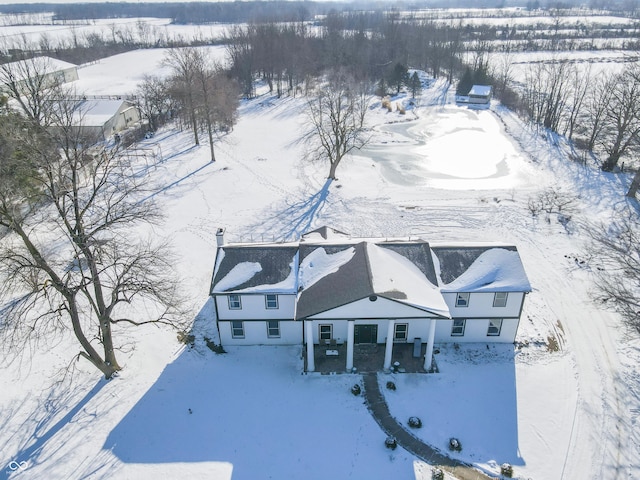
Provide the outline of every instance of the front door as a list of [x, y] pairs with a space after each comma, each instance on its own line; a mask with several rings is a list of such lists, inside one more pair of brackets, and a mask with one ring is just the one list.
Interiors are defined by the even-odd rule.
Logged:
[[377, 343], [377, 325], [373, 324], [369, 325], [355, 325], [354, 332], [354, 344], [373, 344]]

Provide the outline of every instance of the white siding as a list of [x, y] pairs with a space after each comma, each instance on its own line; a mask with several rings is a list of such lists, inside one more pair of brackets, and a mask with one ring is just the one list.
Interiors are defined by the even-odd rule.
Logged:
[[[347, 342], [347, 331], [348, 319], [342, 319], [338, 320], [334, 319], [332, 320], [313, 320], [312, 323], [314, 343], [319, 343], [319, 325], [333, 325], [333, 338], [338, 341]], [[409, 319], [411, 320], [396, 319], [396, 323], [408, 324], [407, 342], [412, 343], [414, 338], [421, 338], [423, 343], [427, 342], [430, 319], [424, 318], [422, 319]], [[355, 325], [377, 325], [377, 343], [386, 343], [388, 320], [379, 320], [357, 319], [354, 322]]]
[[289, 319], [293, 320], [295, 308], [295, 295], [278, 294], [278, 309], [266, 309], [266, 295], [255, 294], [249, 295], [240, 295], [242, 308], [238, 310], [229, 309], [228, 295], [215, 295], [218, 318], [222, 320], [230, 320], [283, 319]]
[[309, 317], [310, 319], [333, 318], [381, 318], [420, 317], [426, 315], [426, 312], [400, 302], [389, 300], [378, 296], [376, 301], [371, 301], [367, 298], [315, 315]]
[[290, 321], [280, 321], [280, 338], [269, 338], [267, 334], [267, 321], [243, 321], [244, 331], [244, 338], [232, 338], [232, 326], [230, 321], [218, 321], [221, 342], [223, 346], [258, 345], [302, 345], [302, 322]]
[[468, 318], [487, 317], [494, 317], [498, 318], [507, 317], [519, 317], [524, 296], [523, 292], [509, 292], [506, 307], [493, 307], [494, 296], [493, 292], [470, 293], [469, 302], [468, 307], [455, 307], [457, 292], [443, 292], [443, 296], [449, 308], [452, 317]]
[[435, 339], [435, 343], [510, 343], [514, 342], [517, 328], [519, 320], [517, 318], [503, 319], [501, 331], [499, 336], [488, 336], [489, 319], [466, 319], [464, 332], [464, 336], [451, 336], [453, 320], [446, 319], [437, 321]]

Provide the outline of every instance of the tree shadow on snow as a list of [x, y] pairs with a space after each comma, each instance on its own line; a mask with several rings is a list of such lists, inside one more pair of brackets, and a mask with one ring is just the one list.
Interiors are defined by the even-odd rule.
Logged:
[[[8, 465], [2, 465], [0, 472], [0, 480], [16, 477], [23, 470], [28, 470], [49, 460], [43, 457], [43, 452], [48, 442], [61, 432], [64, 427], [71, 423], [83, 421], [90, 421], [91, 413], [83, 411], [106, 384], [107, 380], [101, 379], [70, 409], [60, 418], [56, 421], [55, 419], [66, 410], [75, 396], [76, 386], [62, 383], [50, 389], [46, 397], [38, 402], [38, 406], [24, 421], [21, 428], [14, 433], [7, 441], [13, 441], [17, 435], [22, 435], [24, 439], [16, 441], [22, 445], [17, 452], [10, 455]], [[13, 414], [19, 414], [20, 406], [5, 417], [9, 421]], [[6, 455], [8, 453], [5, 444], [2, 448], [2, 453]]]
[[[102, 451], [109, 451], [125, 464], [157, 466], [164, 472], [185, 462], [204, 464], [209, 478], [215, 478], [217, 472], [233, 472], [233, 478], [256, 478], [250, 472], [257, 465], [269, 466], [276, 462], [281, 465], [290, 461], [289, 454], [299, 441], [298, 435], [279, 436], [278, 431], [286, 419], [281, 416], [270, 417], [273, 405], [266, 404], [262, 392], [268, 392], [267, 397], [274, 397], [273, 390], [277, 390], [276, 396], [289, 394], [273, 375], [251, 376], [251, 382], [242, 380], [246, 365], [246, 354], [251, 354], [252, 347], [241, 347], [242, 352], [216, 355], [202, 341], [205, 336], [215, 341], [217, 337], [210, 324], [215, 318], [213, 301], [208, 300], [196, 317], [191, 333], [196, 336], [195, 346], [188, 347], [171, 363], [167, 365], [157, 380], [109, 434]], [[278, 368], [288, 385], [291, 376], [300, 376], [300, 355], [292, 355], [295, 365]], [[259, 368], [266, 366], [267, 373], [272, 368], [268, 352], [281, 347], [260, 347], [267, 349], [267, 355], [260, 355]], [[255, 447], [272, 432], [279, 440]]]
[[[261, 223], [250, 228], [250, 236], [253, 238], [257, 235], [267, 236], [274, 241], [281, 241], [298, 240], [302, 235], [310, 230], [326, 205], [330, 186], [333, 180], [327, 179], [320, 190], [306, 198], [303, 198], [290, 204], [282, 209], [276, 209], [275, 213], [267, 218]], [[264, 234], [259, 232], [269, 232]]]

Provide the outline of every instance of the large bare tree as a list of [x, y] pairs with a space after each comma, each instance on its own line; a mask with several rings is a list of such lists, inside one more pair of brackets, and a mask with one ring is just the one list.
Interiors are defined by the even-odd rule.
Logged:
[[147, 236], [139, 226], [159, 219], [159, 213], [150, 196], [148, 180], [137, 169], [138, 156], [109, 145], [97, 144], [90, 131], [82, 127], [82, 112], [74, 101], [58, 102], [53, 127], [45, 128], [26, 117], [10, 112], [0, 115], [0, 233], [4, 234], [0, 249], [0, 329], [2, 347], [13, 352], [23, 349], [26, 341], [43, 342], [59, 331], [72, 331], [80, 346], [79, 356], [86, 358], [109, 379], [121, 368], [117, 360], [117, 345], [111, 332], [116, 324], [179, 323], [183, 318], [177, 293], [177, 284], [166, 248]]
[[199, 136], [197, 109], [197, 99], [196, 99], [198, 88], [197, 76], [198, 66], [201, 60], [201, 56], [197, 48], [191, 47], [169, 49], [163, 62], [172, 69], [173, 73], [171, 80], [171, 94], [179, 103], [182, 107], [181, 112], [187, 119], [193, 132], [195, 145], [200, 145]]
[[596, 271], [597, 287], [595, 294], [597, 300], [614, 308], [621, 314], [629, 326], [640, 332], [640, 221], [635, 212], [629, 212], [609, 225], [590, 226], [588, 231], [592, 238], [591, 252], [598, 263]]
[[45, 124], [51, 121], [54, 104], [51, 99], [62, 95], [61, 89], [64, 79], [56, 73], [54, 65], [49, 57], [27, 57], [17, 61], [0, 65], [0, 82], [3, 91], [8, 97], [25, 115], [38, 124]]
[[191, 120], [191, 126], [194, 130], [195, 142], [199, 145], [198, 128], [204, 128], [208, 136], [210, 148], [211, 161], [215, 161], [214, 140], [214, 133], [223, 130], [229, 130], [235, 123], [238, 104], [239, 89], [236, 83], [229, 78], [220, 64], [211, 60], [203, 49], [190, 47], [181, 49], [175, 49], [170, 52], [165, 60], [174, 70], [172, 93], [187, 115]]
[[151, 75], [146, 75], [138, 88], [136, 104], [142, 115], [147, 121], [151, 130], [155, 132], [163, 123], [167, 121], [174, 107], [167, 83], [163, 78]]
[[370, 137], [365, 126], [365, 119], [369, 104], [369, 94], [368, 89], [365, 85], [356, 82], [351, 78], [336, 72], [329, 77], [329, 81], [322, 87], [315, 98], [310, 99], [307, 103], [307, 115], [310, 127], [303, 138], [308, 140], [312, 155], [317, 159], [327, 160], [329, 164], [329, 179], [335, 180], [336, 169], [343, 158], [348, 154], [365, 146], [368, 142]]
[[620, 159], [631, 150], [637, 147], [640, 139], [640, 67], [633, 65], [627, 67], [617, 76], [612, 88], [610, 101], [605, 111], [604, 134], [601, 139], [601, 143], [607, 155], [606, 159], [602, 166], [603, 171], [613, 171]]

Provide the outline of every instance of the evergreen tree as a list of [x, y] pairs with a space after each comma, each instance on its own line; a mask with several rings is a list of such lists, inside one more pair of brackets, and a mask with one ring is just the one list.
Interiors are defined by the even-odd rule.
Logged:
[[416, 70], [411, 76], [409, 82], [409, 86], [412, 96], [412, 98], [415, 98], [421, 94], [422, 88], [420, 79]]
[[469, 67], [467, 67], [463, 75], [459, 81], [456, 91], [456, 94], [461, 95], [467, 95], [471, 89], [474, 83], [474, 79]]
[[409, 78], [408, 70], [406, 66], [398, 62], [390, 73], [388, 77], [388, 81], [389, 85], [394, 86], [396, 90], [396, 94], [400, 93], [402, 86], [408, 84]]

